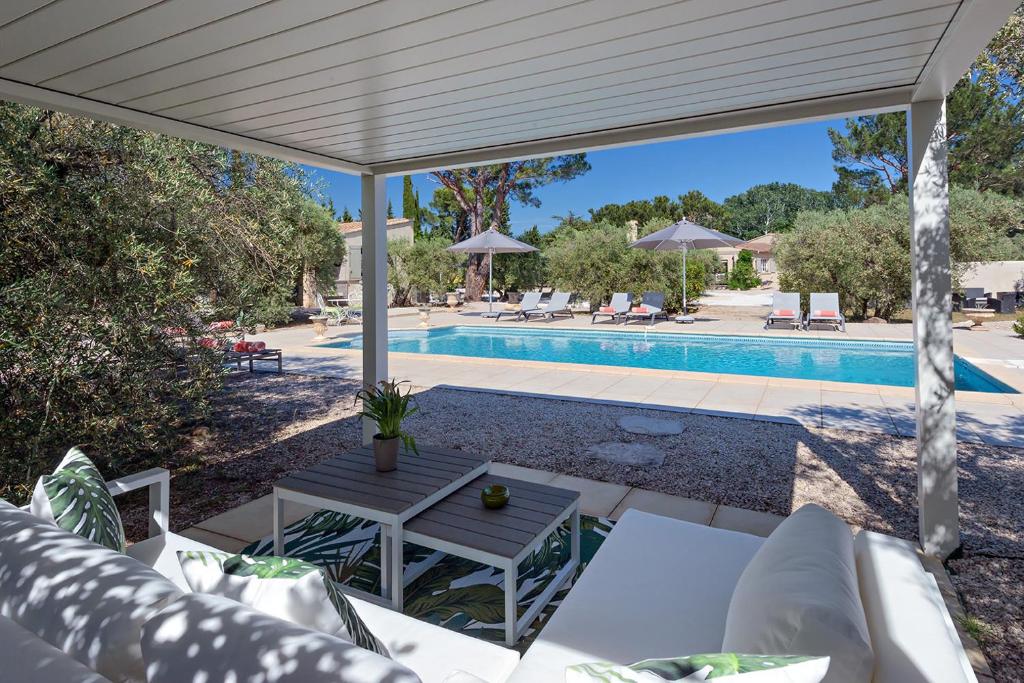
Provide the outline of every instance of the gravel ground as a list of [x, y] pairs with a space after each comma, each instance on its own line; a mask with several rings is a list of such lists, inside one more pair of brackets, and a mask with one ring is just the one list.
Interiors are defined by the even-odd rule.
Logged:
[[[679, 416], [688, 428], [678, 436], [642, 436], [623, 433], [615, 424], [622, 415], [666, 416], [664, 412], [555, 400], [544, 400], [448, 389], [428, 389], [417, 394], [420, 411], [407, 424], [418, 440], [468, 450], [489, 451], [495, 460], [783, 515], [809, 502], [819, 503], [853, 524], [910, 539], [916, 539], [916, 481], [914, 441], [890, 436], [696, 415]], [[195, 464], [176, 470], [172, 490], [173, 524], [178, 530], [270, 492], [273, 480], [359, 444], [360, 426], [352, 400], [356, 387], [349, 381], [318, 376], [236, 375], [217, 402], [210, 428], [197, 430], [182, 458]], [[981, 622], [982, 645], [998, 681], [1024, 681], [1024, 450], [959, 444], [963, 557], [948, 564], [967, 611]], [[586, 456], [587, 447], [609, 440], [653, 444], [668, 454], [662, 467], [612, 464]], [[142, 516], [128, 513], [129, 531], [142, 529]]]

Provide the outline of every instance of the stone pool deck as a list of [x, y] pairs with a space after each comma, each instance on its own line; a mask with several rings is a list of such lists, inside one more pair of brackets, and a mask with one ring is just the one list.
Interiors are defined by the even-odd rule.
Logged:
[[[914, 437], [915, 429], [913, 388], [765, 377], [401, 353], [389, 354], [389, 373], [420, 388], [445, 387], [551, 397], [776, 422]], [[1024, 448], [1024, 341], [1013, 336], [1007, 323], [988, 323], [985, 331], [955, 330], [954, 337], [957, 354], [1021, 393], [1011, 394], [957, 392], [958, 438], [963, 441]], [[456, 312], [437, 310], [431, 314], [430, 326], [469, 325], [604, 329], [642, 336], [645, 329], [678, 334], [720, 334], [879, 341], [910, 341], [913, 332], [909, 324], [882, 325], [850, 323], [847, 332], [764, 330], [756, 315], [738, 319], [706, 313], [692, 326], [659, 321], [655, 326], [591, 324], [589, 315], [552, 322], [496, 322], [479, 316], [486, 304]], [[358, 324], [330, 327], [327, 342], [314, 342], [311, 326], [296, 326], [257, 335], [271, 346], [283, 348], [285, 371], [353, 379], [361, 377], [361, 351], [326, 347], [322, 345], [361, 333]], [[394, 311], [389, 317], [390, 329], [417, 329], [420, 321], [414, 310]]]

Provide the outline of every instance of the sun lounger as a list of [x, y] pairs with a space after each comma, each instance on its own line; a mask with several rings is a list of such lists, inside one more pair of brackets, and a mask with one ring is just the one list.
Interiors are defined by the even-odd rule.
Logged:
[[523, 295], [519, 309], [515, 310], [508, 310], [500, 311], [495, 318], [496, 322], [504, 316], [514, 316], [515, 319], [520, 319], [526, 315], [528, 320], [529, 314], [543, 315], [544, 311], [538, 307], [541, 296], [541, 292], [528, 292]]
[[592, 325], [598, 317], [609, 317], [613, 322], [618, 318], [623, 317], [627, 314], [632, 303], [632, 293], [614, 293], [609, 306], [603, 306], [596, 312], [592, 314]]
[[656, 318], [660, 317], [667, 320], [669, 315], [663, 310], [664, 304], [664, 294], [659, 292], [644, 292], [641, 305], [634, 307], [626, 314], [624, 324], [628, 324], [630, 320], [648, 320], [649, 324], [653, 324]]
[[764, 330], [777, 323], [790, 325], [799, 330], [802, 326], [802, 317], [800, 309], [800, 293], [777, 292], [773, 294], [772, 309], [766, 319]]
[[321, 314], [328, 317], [327, 324], [346, 324], [347, 318], [345, 308], [337, 306], [328, 305], [323, 296], [318, 291], [316, 294], [316, 302]]
[[804, 324], [805, 330], [812, 324], [826, 324], [845, 333], [845, 319], [840, 308], [838, 293], [811, 293], [809, 311]]
[[[544, 316], [553, 320], [556, 316], [562, 315], [572, 318], [575, 316], [569, 306], [569, 301], [571, 297], [571, 293], [559, 292], [554, 292], [550, 300], [548, 305], [544, 310]], [[527, 315], [527, 322], [529, 319], [529, 315]]]

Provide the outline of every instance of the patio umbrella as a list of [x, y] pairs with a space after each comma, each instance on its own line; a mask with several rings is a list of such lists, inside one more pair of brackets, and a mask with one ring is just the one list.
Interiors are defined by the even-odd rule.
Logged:
[[686, 258], [688, 249], [700, 249], [730, 247], [742, 242], [739, 239], [688, 221], [685, 218], [676, 223], [637, 240], [630, 245], [631, 248], [664, 251], [683, 251], [683, 314], [676, 318], [677, 322], [693, 322], [693, 318], [686, 315], [687, 306], [686, 293]]
[[449, 251], [460, 253], [485, 253], [490, 255], [489, 264], [489, 270], [488, 311], [484, 317], [494, 317], [493, 306], [493, 255], [499, 253], [521, 253], [537, 251], [537, 248], [523, 242], [514, 239], [491, 228], [486, 231], [482, 232], [475, 236], [449, 247]]

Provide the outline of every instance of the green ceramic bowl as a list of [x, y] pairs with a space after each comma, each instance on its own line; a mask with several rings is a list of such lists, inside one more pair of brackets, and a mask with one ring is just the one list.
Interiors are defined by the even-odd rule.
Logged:
[[481, 490], [481, 499], [485, 507], [491, 509], [498, 509], [503, 507], [509, 502], [511, 494], [510, 490], [506, 486], [499, 484], [492, 484], [485, 487]]

